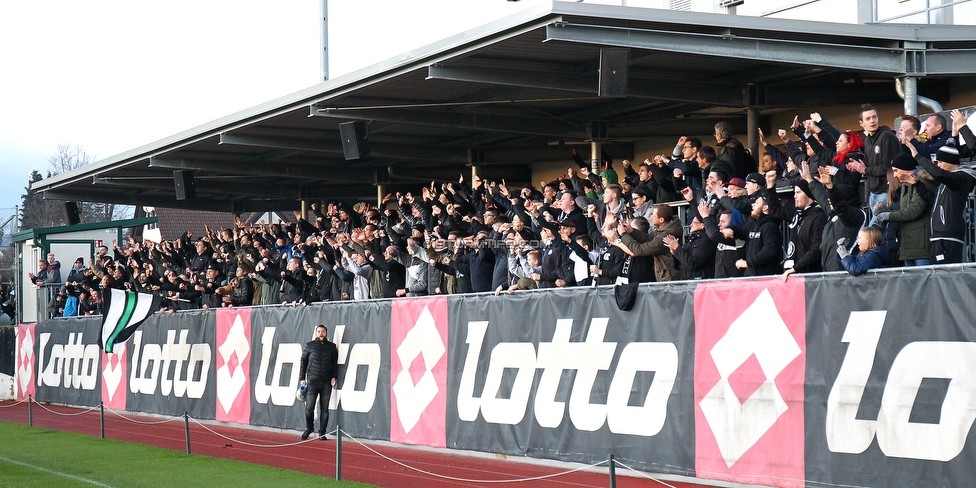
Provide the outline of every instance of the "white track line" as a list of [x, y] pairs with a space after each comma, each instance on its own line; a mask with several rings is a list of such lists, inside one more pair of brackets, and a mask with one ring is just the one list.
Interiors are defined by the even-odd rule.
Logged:
[[105, 488], [114, 488], [109, 485], [93, 480], [73, 475], [52, 470], [42, 467], [14, 460], [1, 456], [0, 457], [0, 461], [5, 461], [9, 463], [33, 469], [86, 483]]

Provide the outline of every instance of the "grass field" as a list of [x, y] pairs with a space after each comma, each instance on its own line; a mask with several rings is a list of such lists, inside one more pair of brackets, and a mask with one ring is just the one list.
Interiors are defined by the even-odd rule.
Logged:
[[0, 487], [149, 487], [168, 486], [191, 487], [249, 487], [253, 486], [322, 487], [350, 488], [372, 486], [359, 483], [345, 482], [298, 472], [203, 456], [123, 442], [0, 422]]

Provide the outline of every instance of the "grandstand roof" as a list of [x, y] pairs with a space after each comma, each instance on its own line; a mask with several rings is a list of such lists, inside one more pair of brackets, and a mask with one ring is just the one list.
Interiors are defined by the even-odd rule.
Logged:
[[[48, 198], [236, 212], [297, 209], [301, 200], [375, 200], [377, 181], [394, 191], [434, 179], [448, 182], [476, 165], [487, 178], [506, 177], [510, 185], [529, 182], [531, 162], [568, 160], [566, 145], [600, 139], [615, 159], [633, 155], [633, 141], [655, 136], [710, 133], [716, 120], [730, 121], [738, 134], [745, 131], [748, 108], [758, 109], [760, 115], [801, 107], [847, 104], [899, 102], [892, 79], [905, 76], [920, 76], [919, 93], [935, 99], [948, 99], [950, 79], [976, 73], [976, 44], [971, 27], [837, 24], [575, 3], [553, 2], [466, 32], [378, 64], [34, 184]], [[368, 122], [369, 157], [354, 161], [344, 160], [338, 125], [355, 119]], [[609, 96], [599, 96], [601, 49], [625, 49], [630, 61], [615, 73], [605, 67], [603, 87]], [[178, 201], [174, 196], [173, 170], [194, 170], [197, 197]], [[614, 52], [602, 58], [611, 66]]]

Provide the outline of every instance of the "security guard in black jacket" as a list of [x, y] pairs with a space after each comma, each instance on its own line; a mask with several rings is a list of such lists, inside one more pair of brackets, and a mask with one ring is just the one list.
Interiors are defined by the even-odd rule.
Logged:
[[315, 329], [315, 339], [306, 343], [301, 358], [299, 379], [302, 385], [307, 385], [306, 400], [306, 428], [301, 437], [305, 441], [314, 430], [314, 419], [316, 400], [319, 400], [320, 419], [319, 440], [326, 440], [326, 435], [329, 416], [329, 406], [332, 390], [336, 385], [338, 352], [336, 344], [327, 339], [328, 331], [325, 325], [318, 325]]

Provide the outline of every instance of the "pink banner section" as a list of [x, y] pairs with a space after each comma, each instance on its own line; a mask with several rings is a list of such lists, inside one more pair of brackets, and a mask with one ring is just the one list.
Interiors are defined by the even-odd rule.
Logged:
[[101, 366], [102, 370], [101, 393], [102, 402], [106, 408], [118, 410], [125, 410], [128, 385], [128, 342], [115, 345], [113, 354], [101, 353]]
[[18, 324], [15, 335], [16, 351], [14, 381], [15, 391], [14, 393], [17, 400], [24, 400], [31, 396], [36, 397], [36, 388], [34, 378], [34, 373], [37, 369], [35, 365], [36, 361], [34, 350], [36, 342], [35, 331], [35, 324]]
[[804, 380], [806, 359], [804, 283], [802, 277], [792, 277], [786, 284], [779, 279], [709, 283], [700, 285], [695, 290], [695, 332], [696, 472], [698, 477], [785, 487], [803, 487], [805, 476], [804, 451]]
[[252, 345], [251, 336], [251, 308], [221, 308], [216, 311], [216, 397], [217, 401], [215, 419], [221, 421], [249, 424], [251, 411], [251, 389], [250, 366]]
[[436, 447], [446, 447], [447, 358], [448, 322], [447, 297], [425, 299], [397, 300], [392, 301], [391, 322], [391, 424], [390, 441], [395, 442]]

